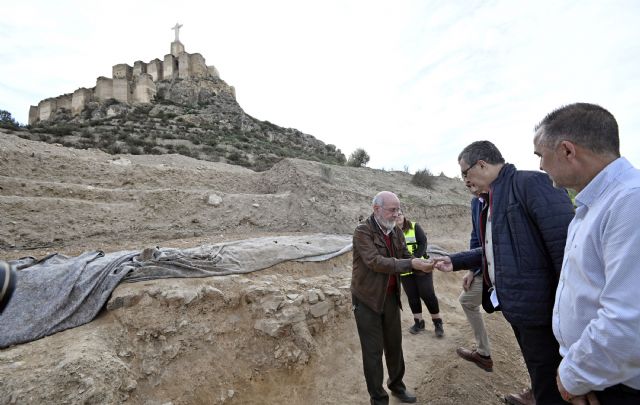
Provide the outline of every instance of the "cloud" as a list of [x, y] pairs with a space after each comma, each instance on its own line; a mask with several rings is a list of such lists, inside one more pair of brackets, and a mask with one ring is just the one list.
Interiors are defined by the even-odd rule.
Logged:
[[533, 127], [544, 115], [560, 105], [580, 101], [599, 103], [610, 110], [620, 120], [622, 152], [637, 166], [640, 162], [638, 103], [640, 56], [640, 26], [635, 23], [640, 15], [640, 3], [633, 1], [540, 1], [536, 2], [344, 1], [304, 2], [284, 0], [265, 2], [249, 0], [204, 2], [184, 0], [178, 5], [167, 0], [128, 2], [117, 0], [106, 3], [63, 0], [10, 2], [4, 6], [0, 21], [0, 58], [0, 108], [9, 110], [20, 122], [26, 122], [29, 105], [83, 87], [93, 87], [98, 76], [111, 76], [111, 65], [162, 58], [168, 52], [176, 20], [184, 25], [179, 34], [188, 52], [202, 54], [208, 63], [216, 66], [225, 81], [236, 88], [238, 102], [248, 114], [283, 126], [297, 128], [341, 149], [347, 155], [360, 146], [371, 154], [371, 167], [418, 170], [426, 167], [436, 173], [459, 174], [455, 159], [460, 150], [475, 139], [494, 140], [508, 160], [525, 169], [537, 169], [531, 146]]

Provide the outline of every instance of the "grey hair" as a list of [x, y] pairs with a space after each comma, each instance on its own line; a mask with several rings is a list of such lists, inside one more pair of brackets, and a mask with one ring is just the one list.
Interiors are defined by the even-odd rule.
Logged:
[[535, 126], [536, 135], [535, 140], [540, 145], [553, 149], [564, 140], [572, 142], [598, 154], [610, 154], [620, 157], [618, 125], [613, 115], [608, 111], [599, 105], [584, 103], [574, 103], [559, 108], [548, 114], [540, 123]]
[[376, 196], [373, 197], [372, 202], [372, 206], [378, 206], [383, 207], [384, 205], [383, 192], [381, 192], [376, 195]]
[[376, 206], [384, 207], [384, 198], [386, 195], [395, 197], [395, 194], [389, 191], [382, 191], [378, 193], [377, 193], [375, 197], [373, 197], [372, 202], [372, 207], [378, 205]]
[[474, 142], [465, 147], [459, 155], [458, 158], [458, 162], [463, 159], [467, 164], [472, 165], [480, 160], [482, 160], [490, 164], [504, 164], [505, 161], [498, 148], [494, 144], [489, 141], [484, 140]]

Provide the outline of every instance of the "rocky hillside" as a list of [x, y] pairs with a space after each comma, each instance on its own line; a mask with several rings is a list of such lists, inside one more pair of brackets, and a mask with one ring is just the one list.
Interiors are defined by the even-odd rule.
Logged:
[[300, 158], [332, 164], [341, 164], [345, 162], [345, 157], [340, 150], [296, 129], [280, 127], [267, 121], [260, 121], [245, 113], [237, 102], [232, 88], [218, 77], [166, 80], [157, 82], [157, 94], [154, 102], [150, 104], [125, 104], [112, 99], [101, 102], [94, 101], [78, 116], [73, 117], [69, 110], [59, 109], [51, 120], [39, 122], [30, 128], [30, 132], [17, 132], [21, 137], [79, 148], [95, 148], [111, 154], [126, 153], [138, 155], [176, 153], [204, 160], [234, 164], [260, 171], [265, 170], [283, 158]]

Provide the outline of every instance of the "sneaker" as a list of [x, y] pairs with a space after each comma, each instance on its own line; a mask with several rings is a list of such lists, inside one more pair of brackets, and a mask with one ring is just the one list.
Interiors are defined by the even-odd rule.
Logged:
[[444, 336], [443, 322], [442, 319], [433, 319], [434, 329], [435, 327], [435, 333], [436, 337], [440, 338]]
[[472, 362], [484, 370], [488, 372], [492, 372], [493, 362], [490, 356], [483, 356], [479, 354], [476, 350], [469, 350], [465, 348], [461, 347], [456, 349], [456, 353], [463, 359]]
[[414, 319], [415, 323], [414, 325], [409, 328], [409, 332], [412, 334], [417, 334], [425, 330], [425, 324], [424, 320], [422, 320]]
[[507, 404], [516, 405], [536, 405], [536, 402], [532, 392], [531, 387], [519, 394], [509, 394], [505, 396], [505, 400]]

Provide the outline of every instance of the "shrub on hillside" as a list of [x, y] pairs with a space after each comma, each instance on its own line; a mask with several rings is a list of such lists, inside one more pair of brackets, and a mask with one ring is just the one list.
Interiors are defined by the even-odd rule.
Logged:
[[435, 177], [427, 168], [422, 170], [416, 171], [412, 178], [411, 183], [418, 187], [428, 188], [432, 188], [435, 181]]
[[176, 152], [184, 156], [186, 156], [190, 157], [192, 154], [190, 148], [185, 145], [180, 144], [175, 147]]
[[61, 136], [71, 135], [76, 128], [74, 125], [72, 125], [64, 123], [59, 123], [61, 124], [56, 124], [47, 128], [47, 132], [48, 132], [54, 135]]
[[366, 151], [362, 148], [358, 148], [352, 153], [347, 161], [347, 165], [353, 167], [364, 167], [370, 161], [370, 157]]

